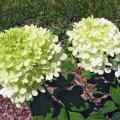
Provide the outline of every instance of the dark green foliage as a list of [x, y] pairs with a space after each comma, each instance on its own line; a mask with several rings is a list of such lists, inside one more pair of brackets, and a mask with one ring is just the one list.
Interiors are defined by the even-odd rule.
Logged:
[[93, 74], [94, 76], [94, 73], [92, 73], [89, 71], [83, 71], [82, 76], [86, 78], [91, 78]]
[[101, 113], [104, 114], [105, 114], [112, 111], [116, 110], [117, 108], [114, 102], [112, 101], [107, 101], [103, 106], [102, 108], [101, 106]]
[[62, 64], [61, 68], [63, 69], [67, 69], [68, 71], [72, 71], [76, 70], [76, 67], [74, 66], [72, 62], [73, 62], [72, 59], [73, 58], [67, 58], [67, 60]]
[[51, 120], [68, 120], [67, 112], [66, 112], [65, 108], [62, 108], [59, 115], [56, 117]]
[[[49, 115], [52, 111], [53, 113], [53, 104], [52, 99], [50, 95], [46, 93], [45, 94], [43, 93], [39, 93], [39, 95], [33, 98], [33, 102], [31, 102], [30, 107], [33, 115], [41, 115], [46, 116], [49, 112]], [[52, 115], [51, 116], [52, 118]]]
[[113, 114], [112, 119], [113, 120], [119, 120], [120, 118], [120, 112], [117, 112]]
[[35, 116], [31, 119], [34, 120], [51, 120], [51, 115], [47, 114], [49, 115], [43, 116]]
[[88, 118], [86, 119], [89, 120], [107, 120], [107, 119], [104, 115], [99, 112], [92, 112]]
[[[49, 92], [45, 93], [39, 93], [39, 95], [38, 96], [34, 98], [33, 103], [32, 101], [30, 105], [33, 115], [38, 115], [32, 118], [35, 118], [32, 120], [37, 120], [41, 119], [46, 120], [88, 120], [108, 120], [108, 118], [113, 118], [113, 120], [117, 120], [119, 118], [117, 113], [119, 112], [119, 106], [115, 104], [117, 103], [118, 105], [119, 101], [118, 99], [119, 97], [119, 88], [115, 88], [111, 87], [110, 91], [109, 90], [105, 92], [100, 89], [105, 84], [107, 84], [103, 82], [105, 81], [101, 79], [101, 81], [97, 81], [97, 79], [100, 80], [100, 77], [98, 75], [96, 80], [91, 78], [90, 77], [91, 83], [92, 84], [97, 84], [98, 86], [96, 89], [95, 100], [96, 99], [101, 99], [101, 101], [98, 103], [91, 99], [86, 101], [80, 96], [83, 94], [83, 90], [84, 90], [83, 86], [78, 85], [73, 87], [72, 89], [68, 90], [65, 88], [72, 86], [71, 81], [73, 81], [75, 77], [69, 74], [67, 75], [70, 77], [66, 78], [61, 74], [59, 78], [51, 82], [47, 82], [45, 83], [52, 87], [56, 87], [56, 88], [53, 93], [53, 98]], [[102, 100], [102, 98], [101, 97], [103, 94], [106, 95], [110, 92], [111, 94], [111, 97], [107, 97]], [[96, 93], [97, 94], [99, 95], [96, 96]], [[118, 116], [114, 116], [117, 114]], [[111, 86], [110, 84], [107, 85]], [[88, 72], [87, 72], [87, 73], [91, 74]], [[89, 77], [87, 76], [86, 76], [87, 78]], [[56, 99], [56, 100], [54, 99], [55, 97]]]
[[70, 112], [70, 120], [85, 120], [85, 119], [82, 114], [75, 112]]
[[110, 92], [111, 96], [115, 103], [118, 103], [116, 104], [120, 105], [120, 87], [114, 88], [115, 87], [111, 87], [110, 90]]

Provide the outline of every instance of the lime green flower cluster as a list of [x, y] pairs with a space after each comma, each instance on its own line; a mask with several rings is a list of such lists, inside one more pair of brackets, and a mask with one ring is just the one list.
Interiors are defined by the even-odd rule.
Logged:
[[52, 80], [54, 76], [57, 77], [59, 76], [59, 72], [61, 71], [60, 66], [62, 61], [66, 59], [67, 55], [64, 53], [62, 48], [60, 45], [55, 43], [58, 42], [58, 36], [54, 35], [49, 31], [40, 27], [40, 28], [35, 27], [37, 26], [32, 25], [30, 26], [26, 25], [26, 26], [19, 28], [12, 28], [8, 30], [5, 30], [5, 32], [0, 33], [0, 84], [4, 88], [0, 90], [0, 94], [7, 97], [11, 98], [11, 100], [17, 104], [22, 103], [25, 101], [31, 100], [33, 96], [37, 96], [38, 94], [37, 90], [44, 92], [44, 90], [42, 87], [43, 82], [46, 80]]
[[[80, 21], [79, 22], [74, 24], [74, 26], [73, 30], [69, 31], [67, 31], [67, 35], [69, 36], [69, 40], [71, 41], [72, 45], [73, 46], [69, 48], [70, 52], [71, 50], [73, 55], [74, 56], [79, 59], [78, 67], [79, 66], [80, 66], [84, 68], [85, 70], [89, 70], [92, 72], [98, 73], [99, 74], [103, 74], [104, 72], [109, 73], [110, 73], [112, 69], [115, 70], [117, 70], [118, 64], [117, 62], [119, 61], [118, 58], [120, 59], [120, 33], [117, 27], [111, 22], [106, 19], [102, 18], [98, 18], [88, 17], [89, 18], [84, 18]], [[117, 58], [118, 61], [116, 61], [116, 58], [113, 57], [117, 56]]]

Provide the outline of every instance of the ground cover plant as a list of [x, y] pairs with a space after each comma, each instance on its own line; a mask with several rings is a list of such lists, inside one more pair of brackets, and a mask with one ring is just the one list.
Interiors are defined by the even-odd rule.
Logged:
[[[16, 112], [14, 116], [19, 113], [19, 108], [22, 106], [27, 106], [30, 108], [32, 115], [32, 119], [31, 116], [30, 111], [22, 107], [21, 110], [21, 114], [18, 115], [19, 118], [14, 118], [9, 110], [9, 106], [7, 105], [9, 118], [2, 117], [5, 110], [0, 109], [2, 113], [0, 117], [6, 120], [10, 118], [14, 120], [20, 119], [47, 120], [119, 120], [120, 116], [120, 83], [119, 79], [120, 73], [120, 65], [119, 60], [120, 51], [119, 12], [120, 7], [117, 0], [100, 1], [87, 0], [83, 1], [79, 0], [40, 0], [42, 1], [22, 0], [14, 1], [12, 0], [4, 1], [0, 0], [0, 6], [1, 14], [0, 27], [1, 31], [0, 36], [0, 83], [1, 87], [0, 94], [9, 99], [1, 98], [1, 101], [7, 101], [11, 104], [10, 99], [14, 104], [12, 108], [17, 109], [18, 113]], [[4, 106], [3, 102], [0, 102], [1, 106]], [[24, 110], [26, 114], [22, 114]]]

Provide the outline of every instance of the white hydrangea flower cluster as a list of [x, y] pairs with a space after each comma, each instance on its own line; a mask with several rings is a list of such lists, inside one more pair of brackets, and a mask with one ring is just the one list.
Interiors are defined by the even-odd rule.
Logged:
[[36, 26], [32, 25], [31, 26], [25, 25], [24, 27], [18, 28], [12, 28], [4, 32], [0, 33], [0, 85], [4, 88], [0, 90], [0, 94], [1, 94], [6, 97], [11, 98], [11, 100], [17, 104], [22, 103], [25, 101], [31, 100], [33, 96], [37, 96], [38, 94], [37, 90], [44, 92], [44, 90], [42, 87], [43, 82], [46, 80], [52, 80], [54, 76], [57, 77], [59, 76], [61, 62], [67, 58], [67, 56], [63, 51], [63, 50], [61, 46], [62, 45], [55, 43], [58, 42], [58, 37], [47, 30], [42, 28], [43, 27], [37, 28]]
[[120, 61], [120, 33], [117, 27], [111, 22], [104, 18], [99, 18], [87, 17], [89, 18], [84, 18], [80, 21], [79, 22], [74, 24], [74, 26], [73, 30], [69, 31], [67, 31], [67, 35], [69, 36], [69, 40], [71, 41], [72, 45], [73, 46], [69, 48], [70, 52], [71, 50], [73, 55], [74, 56], [79, 59], [78, 67], [79, 66], [80, 66], [84, 68], [86, 70], [88, 70], [92, 72], [97, 73], [101, 75], [105, 72], [106, 73], [110, 73], [112, 69], [113, 70], [117, 71], [115, 73], [116, 77], [119, 77], [120, 75], [120, 64], [118, 64]]
[[111, 64], [112, 62], [112, 67], [115, 72], [115, 75], [118, 79], [120, 76], [120, 52], [119, 54], [120, 48], [116, 48], [116, 52], [119, 53], [115, 55], [114, 59], [112, 58], [110, 58]]

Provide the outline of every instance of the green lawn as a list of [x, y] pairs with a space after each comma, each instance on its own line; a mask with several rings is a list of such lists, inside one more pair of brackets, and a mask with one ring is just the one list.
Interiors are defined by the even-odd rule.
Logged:
[[17, 26], [21, 26], [25, 24], [35, 24], [39, 26], [43, 26], [49, 28], [55, 32], [55, 33], [60, 35], [64, 34], [66, 30], [70, 25], [72, 23], [75, 21], [77, 21], [84, 17], [87, 17], [92, 15], [95, 17], [104, 17], [110, 20], [111, 20], [117, 24], [117, 26], [120, 26], [120, 4], [120, 0], [0, 0], [0, 31], [12, 27]]

